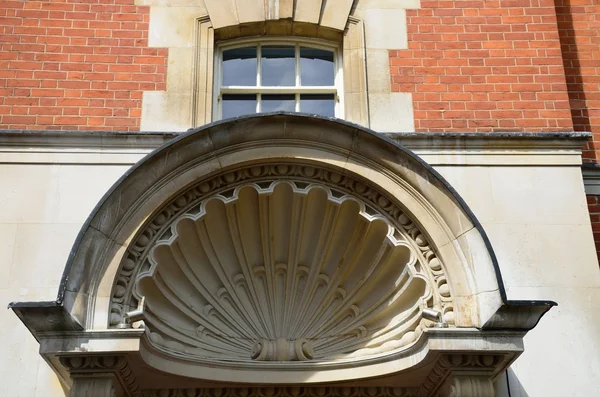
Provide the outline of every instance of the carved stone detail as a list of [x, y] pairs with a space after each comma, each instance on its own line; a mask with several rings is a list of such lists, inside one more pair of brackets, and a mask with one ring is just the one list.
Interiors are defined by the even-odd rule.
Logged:
[[287, 181], [274, 181], [267, 183], [242, 185], [212, 197], [191, 208], [173, 223], [169, 233], [157, 241], [148, 258], [152, 268], [137, 277], [138, 291], [145, 299], [144, 316], [151, 341], [165, 350], [205, 358], [236, 360], [304, 361], [314, 358], [325, 359], [371, 355], [404, 347], [417, 340], [426, 321], [422, 319], [421, 310], [431, 298], [431, 289], [415, 248], [381, 215], [356, 198], [321, 185]]
[[[59, 357], [60, 363], [67, 369], [74, 381], [74, 389], [84, 394], [74, 394], [74, 396], [96, 396], [96, 394], [85, 394], [90, 390], [100, 387], [103, 391], [106, 383], [103, 379], [117, 380], [126, 392], [128, 397], [141, 397], [141, 389], [128, 363], [126, 357], [115, 355], [98, 355], [84, 356], [77, 355], [73, 356], [63, 356]], [[81, 379], [87, 379], [92, 380], [97, 379], [99, 381], [90, 383]], [[98, 394], [100, 397], [104, 394]]]
[[145, 390], [142, 397], [411, 397], [415, 395], [413, 389], [407, 388], [381, 387], [266, 387], [262, 388], [221, 388], [185, 389], [171, 389]]
[[99, 377], [79, 378], [75, 379], [71, 388], [69, 395], [69, 397], [115, 397], [116, 395], [112, 377], [103, 376], [105, 377]]
[[495, 397], [495, 392], [493, 382], [488, 377], [474, 376], [455, 376], [451, 386], [450, 397]]
[[314, 354], [312, 344], [309, 340], [303, 339], [292, 341], [287, 340], [283, 338], [279, 338], [275, 341], [265, 340], [261, 340], [255, 343], [252, 352], [251, 359], [259, 361], [303, 361], [312, 359]]
[[412, 219], [403, 212], [395, 202], [384, 194], [370, 187], [366, 181], [358, 180], [348, 175], [342, 175], [337, 172], [312, 165], [292, 164], [265, 164], [231, 171], [222, 175], [218, 175], [199, 182], [174, 198], [152, 217], [133, 240], [121, 264], [111, 295], [111, 309], [110, 326], [117, 326], [123, 323], [125, 312], [139, 308], [139, 296], [135, 296], [132, 280], [141, 272], [149, 270], [151, 264], [148, 258], [149, 251], [159, 239], [168, 233], [173, 220], [177, 218], [210, 196], [233, 188], [244, 183], [272, 182], [274, 180], [293, 179], [307, 183], [316, 182], [335, 189], [343, 194], [350, 194], [365, 202], [370, 210], [380, 212], [395, 226], [397, 231], [406, 239], [414, 243], [424, 263], [424, 272], [429, 274], [435, 288], [434, 300], [430, 305], [441, 310], [444, 321], [451, 325], [454, 323], [453, 303], [443, 266], [426, 236]]
[[61, 356], [59, 359], [60, 363], [72, 374], [98, 373], [107, 372], [115, 372], [124, 365], [125, 357], [113, 355], [89, 356], [78, 356]]
[[[296, 193], [309, 196], [308, 190], [317, 187], [328, 194], [331, 201], [337, 201], [339, 206], [344, 201], [360, 203], [363, 218], [386, 223], [389, 230], [389, 242], [395, 241], [410, 251], [410, 265], [406, 274], [410, 279], [419, 277], [426, 281], [430, 292], [421, 294], [424, 300], [420, 308], [430, 307], [440, 311], [444, 322], [450, 325], [454, 324], [453, 301], [443, 266], [425, 235], [413, 221], [390, 198], [369, 186], [367, 182], [330, 170], [309, 165], [280, 163], [260, 165], [235, 170], [203, 180], [177, 196], [153, 216], [141, 230], [130, 245], [123, 261], [112, 292], [110, 326], [121, 326], [126, 312], [140, 308], [140, 294], [132, 281], [150, 273], [157, 263], [155, 259], [156, 248], [172, 240], [177, 233], [176, 227], [192, 227], [191, 220], [203, 216], [208, 202], [213, 202], [217, 197], [223, 204], [235, 199], [242, 186], [254, 186], [259, 195], [265, 195], [265, 191], [285, 181], [296, 195], [288, 200], [303, 200]], [[274, 331], [261, 336], [241, 336], [252, 341], [232, 356], [269, 360], [287, 356], [292, 360], [307, 360], [313, 356], [314, 341], [299, 342], [299, 346], [295, 345], [299, 340], [311, 336], [301, 335], [293, 336]], [[238, 269], [238, 275], [222, 285], [221, 290], [210, 293], [221, 301], [231, 299], [232, 309], [239, 304], [239, 289], [252, 287], [252, 278], [263, 278], [268, 285], [272, 285], [271, 277], [284, 277], [288, 287], [303, 278], [302, 269], [311, 270], [304, 264], [286, 264], [283, 256], [278, 262], [269, 264], [269, 274], [260, 272], [261, 266], [253, 267], [252, 274], [244, 273], [244, 266]], [[421, 327], [434, 326], [433, 322], [426, 320], [416, 323], [412, 320], [413, 325], [397, 335], [394, 341], [381, 348], [385, 341], [360, 349], [359, 355], [366, 355], [396, 349], [410, 343], [420, 335]], [[197, 339], [215, 338], [215, 333], [201, 322], [194, 335], [184, 339], [186, 353], [198, 346]], [[155, 344], [164, 346], [171, 350], [181, 351], [182, 338], [164, 337], [171, 332], [153, 332], [150, 338]], [[341, 285], [329, 282], [330, 274], [326, 273], [310, 274], [312, 282], [319, 280], [327, 290], [333, 289], [344, 296], [350, 292]], [[209, 295], [203, 294], [209, 299], [204, 306], [208, 312], [202, 314], [210, 317], [217, 313]], [[364, 338], [366, 330], [359, 327], [349, 333], [348, 338]], [[344, 310], [350, 310], [351, 317], [357, 315], [355, 302], [350, 301], [351, 295]], [[231, 324], [239, 322], [239, 318], [222, 318], [218, 315], [212, 319]], [[341, 353], [347, 354], [352, 351], [347, 349], [330, 349], [329, 356]], [[265, 327], [265, 318], [254, 318], [255, 326]], [[232, 247], [239, 254], [248, 247], [242, 246]], [[220, 310], [221, 315], [229, 316], [230, 310]], [[277, 342], [281, 337], [289, 347]], [[225, 204], [219, 211], [230, 211]], [[258, 212], [269, 207], [263, 203]], [[255, 303], [259, 303], [260, 297], [253, 296]], [[205, 233], [204, 241], [210, 240]], [[228, 222], [238, 222], [232, 218]], [[240, 335], [227, 335], [236, 338]], [[333, 299], [336, 294], [329, 294]], [[222, 274], [218, 279], [223, 280]]]
[[[460, 373], [468, 372], [470, 377], [472, 373], [478, 373], [486, 375], [477, 376], [483, 379], [491, 379], [491, 375], [508, 359], [505, 355], [497, 354], [488, 354], [484, 355], [472, 354], [450, 354], [442, 356], [430, 372], [427, 378], [423, 383], [416, 396], [421, 397], [446, 397], [456, 389], [456, 384], [452, 383], [454, 378], [461, 378]], [[466, 385], [460, 390], [466, 390]], [[450, 379], [450, 383], [446, 382]]]
[[[420, 387], [403, 388], [399, 387], [265, 387], [243, 388], [217, 388], [144, 390], [142, 396], [147, 397], [494, 397], [494, 388], [490, 376], [482, 375], [461, 375], [453, 376], [448, 365], [453, 356], [443, 357], [426, 380], [434, 387], [427, 387], [427, 383]], [[468, 360], [460, 363], [458, 368], [468, 367], [493, 369], [486, 364], [492, 362], [497, 363], [503, 360], [504, 356], [469, 356]], [[493, 361], [488, 361], [493, 357]]]

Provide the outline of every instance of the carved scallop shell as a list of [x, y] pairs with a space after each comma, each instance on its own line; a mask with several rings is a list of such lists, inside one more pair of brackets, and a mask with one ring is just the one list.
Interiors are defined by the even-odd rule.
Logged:
[[374, 354], [402, 348], [414, 341], [420, 331], [421, 309], [432, 292], [427, 280], [414, 269], [418, 259], [413, 242], [405, 241], [386, 218], [355, 197], [341, 194], [321, 185], [276, 181], [265, 186], [248, 184], [207, 199], [174, 221], [166, 239], [157, 242], [150, 254], [151, 270], [137, 277], [137, 293], [145, 298], [144, 319], [152, 343], [166, 350], [204, 358], [244, 361], [258, 360], [299, 361], [314, 359], [323, 360]]

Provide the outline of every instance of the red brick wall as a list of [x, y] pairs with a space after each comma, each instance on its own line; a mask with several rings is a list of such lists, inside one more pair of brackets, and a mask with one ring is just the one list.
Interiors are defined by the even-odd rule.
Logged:
[[407, 11], [408, 23], [408, 50], [390, 51], [392, 90], [412, 93], [416, 131], [556, 131], [573, 130], [553, 0], [459, 0], [453, 1], [421, 0], [421, 9]]
[[560, 40], [569, 95], [573, 123], [575, 131], [585, 131], [593, 133], [593, 140], [589, 142], [584, 152], [584, 161], [598, 161], [600, 157], [600, 18], [600, 2], [596, 0], [555, 0]]
[[44, 1], [0, 0], [0, 128], [126, 130], [139, 130], [141, 110], [142, 90], [165, 90], [167, 56], [167, 49], [148, 48], [149, 6], [134, 6], [134, 0], [48, 0]]

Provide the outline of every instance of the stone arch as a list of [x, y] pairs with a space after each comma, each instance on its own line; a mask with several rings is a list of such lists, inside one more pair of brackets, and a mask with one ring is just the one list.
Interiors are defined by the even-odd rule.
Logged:
[[[96, 345], [88, 341], [113, 339], [109, 360], [119, 372], [143, 362], [153, 370], [176, 376], [161, 386], [174, 387], [179, 376], [200, 381], [281, 384], [324, 383], [402, 375], [409, 379], [418, 371], [421, 386], [400, 382], [402, 386], [426, 387], [430, 396], [453, 370], [476, 371], [485, 384], [518, 356], [520, 339], [554, 303], [550, 302], [507, 302], [494, 253], [479, 223], [459, 196], [433, 169], [408, 150], [371, 130], [338, 120], [299, 114], [276, 113], [241, 117], [212, 124], [184, 133], [147, 156], [129, 171], [104, 196], [81, 229], [66, 266], [56, 302], [15, 304], [11, 306], [42, 342], [48, 330], [77, 331], [63, 334], [65, 352], [42, 348], [60, 370], [77, 375], [88, 362], [94, 366], [99, 354], [107, 354], [104, 342]], [[341, 253], [329, 260], [303, 260], [299, 241], [305, 242], [304, 257], [333, 250]], [[480, 329], [514, 340], [510, 346]], [[281, 275], [289, 284], [263, 281]], [[457, 353], [471, 352], [477, 357], [453, 357]], [[294, 287], [302, 277], [307, 288]], [[92, 354], [88, 361], [74, 356]], [[497, 352], [487, 358], [481, 350]], [[287, 324], [300, 324], [297, 332]], [[328, 222], [336, 216], [345, 222]], [[143, 320], [146, 328], [136, 329]]]
[[[397, 202], [412, 221], [416, 221], [442, 258], [447, 271], [451, 276], [450, 287], [456, 299], [464, 299], [472, 309], [461, 311], [458, 323], [464, 326], [480, 326], [503, 302], [493, 262], [493, 255], [469, 214], [452, 191], [434, 171], [409, 152], [381, 136], [351, 125], [318, 118], [295, 115], [274, 114], [266, 116], [242, 117], [233, 121], [213, 124], [184, 134], [148, 156], [118, 182], [100, 204], [79, 237], [65, 273], [64, 303], [71, 313], [90, 329], [106, 327], [107, 302], [124, 253], [144, 224], [171, 199], [174, 192], [181, 192], [192, 187], [193, 182], [202, 183], [207, 176], [221, 175], [243, 165], [262, 165], [261, 161], [287, 161], [291, 164], [311, 164], [331, 170], [337, 170], [342, 175], [355, 176]], [[483, 291], [495, 291], [488, 295], [493, 303], [488, 313], [479, 311], [479, 304], [472, 299], [481, 299]]]
[[266, 21], [281, 20], [289, 20], [295, 23], [306, 23], [333, 30], [344, 30], [355, 0], [340, 0], [333, 2], [314, 0], [293, 1], [289, 0], [224, 0], [205, 0], [207, 10], [215, 29]]

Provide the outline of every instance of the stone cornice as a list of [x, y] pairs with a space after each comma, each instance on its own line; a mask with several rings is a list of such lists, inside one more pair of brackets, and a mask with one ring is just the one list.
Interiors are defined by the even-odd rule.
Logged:
[[[400, 132], [382, 134], [390, 139], [410, 149], [432, 165], [579, 165], [582, 145], [591, 137], [589, 133], [572, 132], [530, 133], [508, 132], [478, 133], [428, 133]], [[156, 148], [180, 134], [176, 132], [129, 132], [73, 131], [0, 130], [0, 162], [5, 163], [97, 164], [118, 164], [131, 165]]]
[[[420, 365], [406, 367], [406, 363], [400, 357], [396, 367], [399, 372], [392, 377], [382, 377], [378, 381], [368, 380], [368, 372], [364, 373], [367, 384], [361, 384], [361, 380], [338, 384], [306, 382], [302, 387], [301, 393], [294, 392], [286, 382], [270, 384], [270, 393], [259, 384], [242, 380], [233, 389], [227, 388], [229, 397], [292, 396], [321, 397], [325, 395], [352, 397], [371, 397], [375, 395], [390, 397], [432, 397], [446, 394], [437, 394], [452, 377], [477, 376], [490, 381], [504, 370], [519, 356], [523, 349], [522, 340], [524, 333], [508, 332], [485, 332], [475, 329], [433, 329], [427, 332], [429, 339], [419, 360]], [[127, 334], [124, 339], [142, 335], [141, 330], [121, 330], [110, 332], [89, 331], [60, 336], [56, 335], [63, 343], [53, 343], [57, 350], [52, 351], [42, 350], [41, 353], [62, 377], [67, 385], [76, 379], [112, 375], [128, 396], [177, 396], [213, 397], [224, 396], [218, 391], [229, 384], [218, 381], [208, 383], [200, 377], [186, 378], [185, 389], [179, 389], [182, 379], [179, 373], [157, 377], [162, 371], [143, 363], [135, 350], [122, 349], [123, 334]], [[142, 390], [144, 379], [154, 378], [148, 390]], [[330, 393], [322, 394], [323, 388], [328, 388]], [[280, 375], [285, 378], [287, 371], [282, 371]], [[99, 340], [101, 344], [88, 342]], [[411, 367], [411, 372], [404, 372]], [[380, 393], [374, 394], [375, 389]]]
[[62, 148], [73, 148], [86, 149], [101, 148], [105, 149], [118, 148], [154, 149], [170, 139], [179, 135], [179, 133], [173, 132], [122, 132], [59, 130], [0, 130], [0, 147]]
[[600, 164], [596, 163], [584, 163], [582, 166], [582, 172], [584, 183], [585, 190], [586, 194], [593, 195], [600, 195]]

